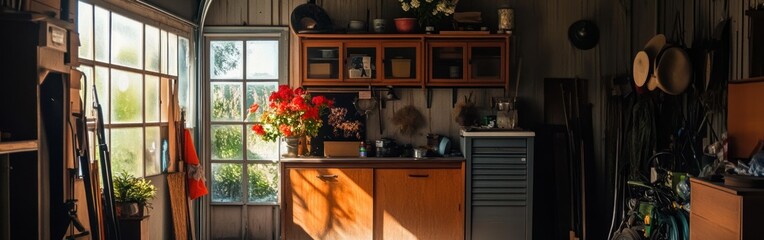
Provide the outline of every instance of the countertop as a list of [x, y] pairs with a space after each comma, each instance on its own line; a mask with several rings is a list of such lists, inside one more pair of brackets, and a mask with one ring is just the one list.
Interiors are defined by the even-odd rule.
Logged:
[[469, 131], [461, 130], [459, 135], [466, 137], [534, 137], [536, 133], [531, 131], [515, 130], [491, 129], [490, 129], [477, 129]]
[[322, 157], [304, 157], [300, 158], [282, 158], [280, 162], [287, 163], [445, 163], [462, 162], [466, 160], [462, 157], [426, 157], [422, 158], [404, 157], [332, 157], [328, 158]]

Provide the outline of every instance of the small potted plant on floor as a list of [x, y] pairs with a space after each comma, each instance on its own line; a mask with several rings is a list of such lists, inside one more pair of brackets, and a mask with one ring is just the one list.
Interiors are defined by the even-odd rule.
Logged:
[[124, 171], [116, 175], [113, 180], [115, 198], [117, 210], [117, 216], [120, 218], [140, 218], [144, 216], [144, 209], [152, 207], [148, 201], [154, 198], [156, 193], [156, 188], [152, 185], [150, 181], [143, 178], [135, 177]]

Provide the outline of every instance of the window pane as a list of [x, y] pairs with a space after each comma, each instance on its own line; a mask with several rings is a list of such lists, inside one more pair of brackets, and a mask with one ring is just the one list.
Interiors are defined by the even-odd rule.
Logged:
[[[84, 65], [77, 67], [79, 71], [83, 72], [84, 75], [82, 79], [80, 79], [80, 98], [84, 105], [87, 117], [92, 117], [90, 113], [92, 109], [92, 104], [88, 104], [88, 102], [92, 102], [93, 96], [92, 86], [94, 77], [93, 76], [93, 67]], [[85, 92], [87, 94], [85, 97]], [[87, 99], [84, 98], [87, 97]]]
[[178, 46], [178, 82], [179, 86], [178, 95], [179, 104], [181, 108], [185, 108], [187, 112], [187, 116], [191, 116], [193, 115], [191, 111], [193, 104], [190, 99], [188, 99], [190, 88], [189, 83], [190, 85], [189, 77], [190, 72], [189, 57], [189, 40], [183, 37], [179, 37]]
[[248, 166], [249, 200], [251, 202], [277, 202], [278, 184], [278, 169], [279, 171], [278, 163], [268, 163], [266, 164], [251, 164]]
[[177, 75], [177, 67], [178, 69], [177, 60], [178, 55], [177, 52], [178, 48], [177, 43], [177, 35], [170, 33], [168, 35], [168, 74], [171, 75]]
[[211, 129], [212, 141], [211, 152], [213, 160], [239, 160], [243, 159], [242, 150], [243, 152], [243, 138], [241, 125], [213, 125]]
[[85, 59], [93, 59], [93, 6], [87, 3], [79, 2], [78, 5], [78, 29], [80, 45], [79, 50], [79, 57]]
[[111, 101], [112, 106], [111, 119], [113, 123], [138, 123], [142, 122], [143, 105], [142, 82], [142, 75], [140, 74], [112, 69], [111, 72], [112, 76], [111, 93], [112, 94]]
[[[102, 108], [104, 123], [109, 123], [110, 115], [110, 93], [109, 88], [110, 84], [109, 77], [109, 68], [96, 66], [95, 71], [95, 81], [97, 94], [99, 102]], [[91, 110], [95, 95], [88, 94], [89, 99], [87, 104]], [[97, 113], [92, 112], [90, 117], [94, 117]], [[92, 82], [91, 85], [87, 87], [92, 91]]]
[[242, 193], [241, 186], [243, 173], [241, 164], [219, 163], [212, 163], [212, 174], [213, 178], [212, 185], [212, 202], [241, 202]]
[[243, 108], [242, 105], [242, 85], [239, 83], [212, 83], [211, 99], [212, 105], [211, 117], [212, 121], [241, 121]]
[[145, 122], [158, 122], [160, 119], [159, 111], [160, 107], [159, 97], [159, 77], [149, 75], [145, 75], [145, 107], [146, 111], [145, 116]]
[[112, 172], [116, 174], [122, 171], [126, 171], [134, 176], [143, 177], [143, 167], [142, 165], [144, 157], [143, 150], [143, 129], [139, 127], [140, 128], [111, 128], [111, 134], [112, 140], [110, 145], [111, 151]]
[[162, 140], [160, 132], [160, 127], [156, 126], [157, 127], [147, 127], [145, 130], [146, 137], [145, 140], [145, 171], [147, 176], [151, 175], [155, 175], [161, 173], [161, 157], [163, 149], [162, 148]]
[[94, 22], [95, 30], [94, 34], [95, 36], [95, 60], [103, 62], [109, 62], [109, 28], [110, 24], [109, 11], [96, 6], [95, 9], [95, 24]]
[[[170, 109], [169, 108], [170, 104], [169, 95], [170, 81], [172, 80], [165, 78], [161, 78], [160, 85], [160, 95], [161, 103], [160, 101], [161, 122], [168, 122]], [[186, 117], [191, 116], [187, 112]]]
[[278, 41], [272, 40], [268, 41], [248, 41], [247, 44], [247, 79], [278, 79]]
[[269, 142], [263, 140], [251, 130], [253, 125], [249, 124], [245, 130], [247, 133], [247, 160], [265, 160], [278, 161], [278, 142]]
[[159, 72], [160, 60], [160, 37], [159, 29], [149, 25], [145, 25], [145, 42], [146, 60], [146, 64], [145, 69], [148, 71]]
[[161, 29], [160, 36], [160, 45], [161, 71], [159, 72], [166, 74], [167, 72], [168, 66], [167, 68], [168, 62], [167, 56], [168, 42], [168, 36], [166, 31], [162, 30]]
[[210, 71], [211, 79], [242, 79], [243, 75], [243, 69], [242, 65], [243, 59], [243, 46], [242, 42], [236, 41], [214, 41], [210, 43]]
[[245, 114], [248, 114], [248, 109], [253, 103], [257, 103], [260, 106], [257, 111], [253, 114], [247, 115], [247, 121], [254, 121], [258, 122], [261, 115], [268, 104], [268, 99], [272, 92], [277, 91], [277, 82], [247, 82], [246, 104], [247, 108]]
[[141, 40], [143, 39], [143, 24], [134, 20], [112, 13], [112, 36], [111, 40], [112, 44], [112, 54], [111, 59], [112, 64], [115, 64], [139, 69], [143, 69], [143, 45]]

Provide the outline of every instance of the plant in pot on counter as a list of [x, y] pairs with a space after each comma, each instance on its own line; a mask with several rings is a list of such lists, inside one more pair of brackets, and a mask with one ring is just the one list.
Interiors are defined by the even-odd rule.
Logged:
[[[321, 96], [313, 97], [301, 88], [292, 89], [287, 85], [280, 85], [278, 89], [269, 96], [267, 108], [263, 111], [258, 120], [252, 127], [252, 131], [266, 141], [274, 141], [282, 136], [287, 143], [287, 147], [288, 153], [284, 156], [291, 157], [300, 155], [298, 151], [297, 146], [300, 140], [305, 140], [306, 137], [315, 137], [323, 124], [320, 113], [333, 105], [333, 101]], [[249, 114], [256, 113], [260, 106], [254, 103], [249, 110]]]
[[148, 201], [154, 199], [156, 192], [156, 187], [152, 185], [150, 180], [145, 179], [132, 176], [126, 171], [122, 171], [113, 178], [114, 190], [115, 199], [117, 203], [117, 216], [121, 218], [142, 217], [144, 216], [144, 207], [152, 208]]

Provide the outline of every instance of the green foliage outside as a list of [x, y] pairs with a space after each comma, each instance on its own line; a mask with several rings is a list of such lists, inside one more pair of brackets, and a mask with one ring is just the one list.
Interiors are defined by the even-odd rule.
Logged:
[[257, 165], [249, 165], [249, 185], [250, 189], [249, 194], [249, 200], [252, 202], [277, 202], [278, 164], [261, 164]]
[[211, 45], [211, 50], [213, 62], [213, 75], [222, 75], [231, 70], [236, 68], [240, 62], [242, 53], [240, 47], [236, 43], [238, 42], [228, 41], [219, 41]]
[[216, 126], [211, 129], [213, 129], [212, 150], [213, 158], [218, 159], [237, 159], [242, 157], [242, 135], [240, 127], [236, 126]]
[[242, 164], [220, 164], [213, 168], [213, 186], [212, 193], [213, 201], [228, 202], [239, 201], [241, 197]]
[[240, 85], [222, 84], [220, 85], [213, 85], [212, 90], [212, 119], [215, 120], [238, 120], [242, 119], [242, 93]]

